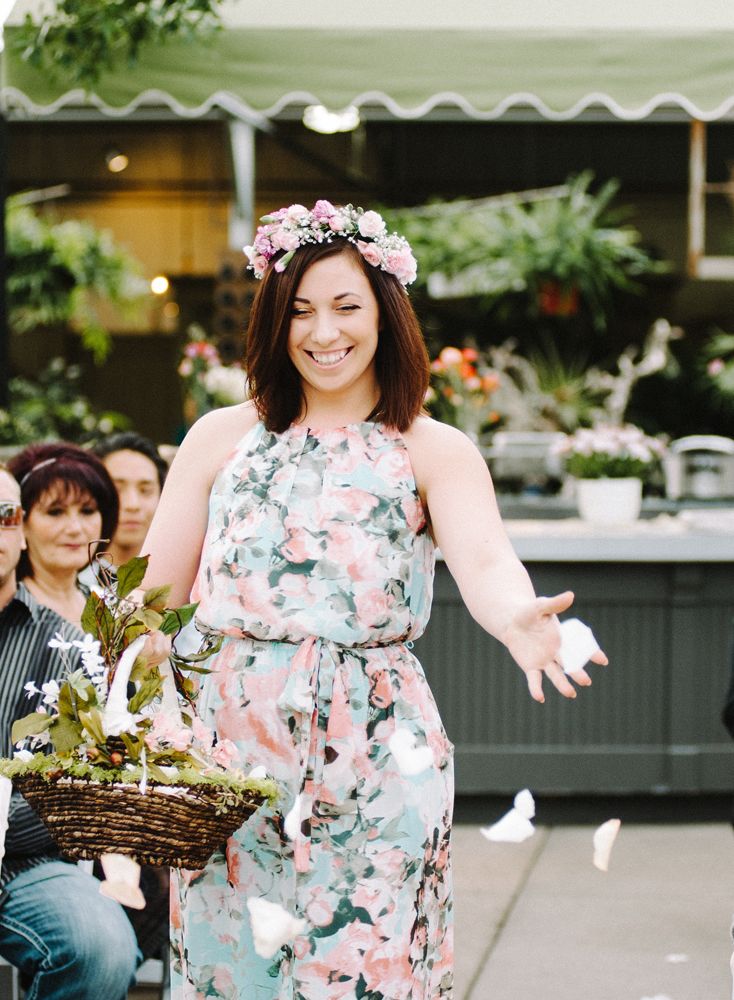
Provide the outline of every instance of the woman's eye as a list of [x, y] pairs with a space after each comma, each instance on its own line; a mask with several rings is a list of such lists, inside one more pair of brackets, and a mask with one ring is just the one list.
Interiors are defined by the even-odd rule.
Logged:
[[99, 512], [97, 506], [86, 506], [81, 509], [81, 513], [85, 516], [91, 516]]
[[339, 307], [339, 312], [347, 312], [356, 311], [360, 307], [355, 304], [345, 304]]
[[301, 317], [307, 315], [307, 310], [298, 308], [293, 308], [292, 313], [292, 317]]

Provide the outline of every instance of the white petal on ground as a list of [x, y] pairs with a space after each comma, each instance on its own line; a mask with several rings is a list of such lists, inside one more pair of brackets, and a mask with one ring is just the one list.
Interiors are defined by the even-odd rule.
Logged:
[[126, 855], [114, 854], [103, 854], [100, 859], [105, 876], [105, 880], [101, 882], [99, 889], [101, 894], [118, 902], [123, 905], [136, 909], [144, 909], [146, 902], [139, 887], [140, 873], [140, 866], [134, 859]]
[[535, 805], [533, 797], [529, 789], [523, 789], [515, 795], [513, 807], [507, 812], [495, 823], [488, 827], [483, 827], [479, 830], [485, 838], [494, 842], [505, 842], [520, 843], [527, 839], [534, 834], [535, 830], [531, 820], [535, 813]]
[[561, 641], [559, 657], [562, 666], [565, 673], [574, 673], [582, 669], [593, 655], [600, 647], [590, 628], [577, 618], [565, 619], [560, 625]]
[[688, 954], [682, 953], [670, 953], [665, 956], [665, 961], [671, 964], [680, 964], [688, 962], [690, 959]]
[[594, 865], [600, 870], [606, 872], [608, 867], [611, 850], [621, 825], [621, 820], [616, 818], [607, 821], [599, 826], [594, 833], [593, 838], [594, 853], [593, 860]]
[[388, 742], [389, 749], [395, 758], [401, 773], [407, 776], [414, 776], [424, 771], [433, 764], [433, 751], [428, 745], [416, 746], [416, 735], [406, 728], [398, 728], [393, 733]]
[[279, 905], [261, 898], [249, 897], [247, 902], [252, 930], [255, 950], [260, 957], [268, 959], [272, 957], [287, 943], [291, 941], [306, 928], [305, 920], [294, 917]]
[[653, 996], [645, 996], [640, 998], [640, 1000], [672, 1000], [669, 996], [661, 994], [657, 994]]
[[514, 799], [514, 806], [520, 814], [529, 820], [535, 816], [535, 802], [531, 792], [526, 788], [517, 793]]
[[292, 807], [284, 819], [283, 828], [286, 835], [291, 841], [295, 840], [298, 835], [301, 825], [302, 794], [298, 793]]
[[267, 771], [264, 765], [258, 765], [251, 770], [247, 776], [247, 777], [255, 779], [265, 779], [267, 776]]

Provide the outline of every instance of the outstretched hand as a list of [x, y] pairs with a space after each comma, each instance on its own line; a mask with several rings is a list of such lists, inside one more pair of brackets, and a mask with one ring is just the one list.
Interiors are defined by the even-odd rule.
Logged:
[[[569, 677], [580, 686], [589, 686], [592, 682], [586, 670], [582, 669], [567, 675], [564, 671], [559, 658], [561, 640], [559, 626], [558, 615], [570, 607], [574, 599], [574, 593], [567, 591], [552, 597], [537, 597], [523, 606], [515, 613], [505, 631], [502, 640], [518, 665], [526, 674], [529, 692], [533, 699], [542, 703], [545, 699], [542, 686], [543, 674], [547, 676], [559, 693], [568, 698], [576, 698], [576, 691]], [[590, 657], [594, 663], [605, 664], [609, 661], [603, 651], [599, 650]]]

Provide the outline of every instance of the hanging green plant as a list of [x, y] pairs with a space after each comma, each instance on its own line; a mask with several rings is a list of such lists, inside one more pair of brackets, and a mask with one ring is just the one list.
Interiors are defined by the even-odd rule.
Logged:
[[526, 200], [520, 195], [476, 202], [440, 203], [387, 213], [390, 223], [409, 239], [419, 263], [419, 278], [427, 283], [429, 293], [438, 297], [479, 295], [493, 302], [513, 297], [529, 319], [544, 315], [567, 318], [585, 309], [596, 331], [605, 331], [615, 291], [639, 292], [639, 278], [668, 270], [668, 265], [655, 259], [640, 245], [641, 237], [635, 228], [621, 224], [621, 216], [609, 207], [620, 186], [616, 180], [607, 181], [595, 193], [590, 190], [593, 174], [586, 172], [568, 180], [564, 186]]
[[58, 0], [53, 9], [36, 20], [28, 13], [23, 23], [11, 36], [11, 45], [21, 58], [54, 80], [90, 86], [98, 82], [103, 73], [125, 62], [129, 67], [135, 63], [143, 46], [147, 44], [161, 44], [174, 37], [194, 37], [215, 29], [219, 22], [219, 10], [224, 0], [153, 0], [149, 2], [133, 2], [121, 0]]
[[98, 362], [104, 359], [111, 345], [110, 338], [100, 319], [99, 304], [105, 302], [132, 309], [141, 299], [146, 290], [137, 262], [115, 242], [111, 234], [83, 221], [69, 220], [57, 222], [35, 213], [28, 207], [9, 199], [6, 212], [6, 288], [9, 325], [12, 332], [23, 333], [38, 327], [69, 324], [79, 330], [84, 346], [91, 351]]

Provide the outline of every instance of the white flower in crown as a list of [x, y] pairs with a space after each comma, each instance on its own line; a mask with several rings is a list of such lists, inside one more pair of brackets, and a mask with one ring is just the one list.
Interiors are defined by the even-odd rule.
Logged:
[[310, 211], [298, 203], [262, 217], [252, 245], [244, 247], [250, 268], [258, 280], [263, 277], [273, 259], [280, 254], [273, 264], [275, 272], [283, 272], [298, 248], [310, 243], [332, 242], [338, 235], [355, 245], [367, 263], [395, 276], [405, 287], [416, 279], [417, 265], [408, 241], [397, 233], [388, 234], [385, 222], [380, 214], [372, 210], [366, 211], [351, 205], [336, 206], [321, 198]]

